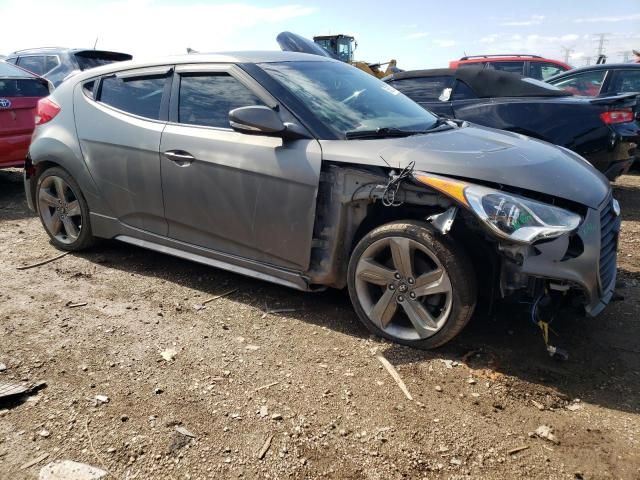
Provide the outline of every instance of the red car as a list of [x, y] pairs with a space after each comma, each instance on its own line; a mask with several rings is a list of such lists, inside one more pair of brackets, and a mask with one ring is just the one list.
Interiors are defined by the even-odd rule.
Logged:
[[35, 112], [37, 103], [40, 99], [49, 95], [51, 87], [48, 81], [16, 66], [0, 61], [0, 168], [17, 167], [23, 166], [35, 124]]
[[506, 54], [504, 55], [489, 55], [467, 56], [461, 58], [450, 62], [448, 67], [453, 69], [472, 66], [505, 71], [540, 80], [545, 80], [550, 77], [568, 70], [573, 69], [570, 65], [556, 60], [548, 59], [536, 55], [514, 54]]

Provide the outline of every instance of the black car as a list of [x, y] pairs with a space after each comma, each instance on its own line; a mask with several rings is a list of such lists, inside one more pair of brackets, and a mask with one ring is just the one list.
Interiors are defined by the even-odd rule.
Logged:
[[622, 63], [620, 64], [602, 64], [589, 66], [576, 69], [556, 75], [546, 80], [550, 84], [574, 94], [582, 96], [601, 96], [614, 95], [623, 93], [640, 92], [640, 64], [630, 63]]
[[47, 47], [22, 50], [14, 52], [7, 56], [6, 61], [17, 65], [52, 82], [56, 87], [71, 74], [81, 71], [119, 61], [132, 60], [131, 54], [99, 50]]
[[627, 172], [634, 160], [636, 145], [640, 140], [640, 120], [638, 95], [632, 93], [591, 99], [576, 96], [541, 81], [506, 72], [469, 68], [465, 69], [437, 69], [402, 72], [385, 78], [386, 82], [418, 103], [426, 109], [444, 117], [464, 120], [491, 127], [507, 130], [550, 142], [574, 151], [582, 156], [612, 180]]

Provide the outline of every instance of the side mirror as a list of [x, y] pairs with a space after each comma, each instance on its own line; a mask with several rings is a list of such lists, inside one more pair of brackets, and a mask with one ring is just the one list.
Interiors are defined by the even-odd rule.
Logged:
[[229, 121], [232, 128], [241, 133], [257, 135], [282, 136], [286, 130], [286, 126], [275, 111], [265, 106], [248, 106], [234, 109], [229, 112]]

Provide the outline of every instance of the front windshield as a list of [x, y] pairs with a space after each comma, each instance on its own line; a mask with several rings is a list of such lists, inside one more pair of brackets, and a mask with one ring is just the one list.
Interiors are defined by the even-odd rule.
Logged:
[[396, 129], [418, 131], [427, 130], [437, 125], [437, 117], [424, 109], [397, 90], [374, 77], [350, 65], [329, 61], [262, 63], [261, 68], [303, 102], [322, 122], [341, 136], [345, 136], [347, 132], [367, 131], [381, 129]]

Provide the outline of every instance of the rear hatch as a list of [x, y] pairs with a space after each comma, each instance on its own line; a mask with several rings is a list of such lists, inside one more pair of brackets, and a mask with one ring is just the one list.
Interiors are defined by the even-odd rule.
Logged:
[[81, 50], [73, 52], [75, 57], [81, 70], [85, 70], [105, 65], [116, 62], [131, 60], [133, 57], [128, 54], [117, 52], [94, 50]]
[[39, 99], [49, 95], [49, 88], [46, 80], [37, 77], [31, 78], [4, 78], [0, 77], [0, 137], [5, 137], [25, 134], [29, 134], [33, 131], [35, 124], [35, 108]]

